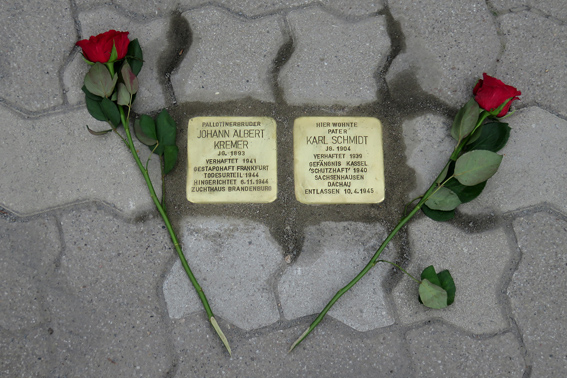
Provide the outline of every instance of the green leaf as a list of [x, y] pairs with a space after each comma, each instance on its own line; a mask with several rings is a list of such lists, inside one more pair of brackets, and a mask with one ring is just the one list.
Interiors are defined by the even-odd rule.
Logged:
[[467, 145], [472, 143], [478, 139], [480, 136], [482, 128], [483, 130], [484, 125], [482, 125], [478, 127], [470, 137], [467, 142]]
[[[145, 145], [150, 146], [156, 146], [157, 140], [155, 128], [155, 124], [152, 118], [146, 115], [142, 115], [140, 119], [135, 120], [134, 124], [134, 128], [135, 134], [139, 141]], [[153, 150], [153, 148], [150, 149]]]
[[433, 210], [449, 211], [455, 209], [461, 202], [458, 196], [452, 191], [444, 187], [440, 187], [437, 191], [433, 193], [425, 203], [426, 206]]
[[156, 133], [158, 142], [159, 142], [157, 147], [154, 152], [159, 155], [162, 155], [166, 146], [176, 146], [176, 126], [175, 122], [168, 113], [165, 109], [160, 112], [156, 118]]
[[139, 87], [139, 85], [138, 80], [136, 76], [133, 72], [130, 66], [127, 61], [125, 61], [122, 66], [121, 71], [122, 78], [126, 87], [126, 88], [130, 94], [134, 94], [138, 91]]
[[506, 123], [492, 122], [484, 125], [480, 131], [476, 140], [470, 142], [466, 147], [468, 151], [477, 150], [486, 150], [496, 152], [502, 149], [508, 141], [511, 129]]
[[97, 96], [88, 91], [88, 90], [84, 84], [81, 89], [85, 93], [86, 97], [99, 102], [103, 100], [101, 99], [104, 97]]
[[164, 151], [164, 175], [169, 173], [174, 167], [178, 156], [178, 147], [176, 146], [165, 146]]
[[116, 129], [120, 124], [120, 114], [118, 108], [116, 104], [110, 100], [106, 98], [105, 98], [100, 102], [102, 111], [107, 118]]
[[419, 296], [423, 304], [427, 307], [435, 309], [441, 309], [447, 307], [448, 300], [448, 296], [447, 292], [439, 286], [432, 283], [429, 280], [425, 279], [419, 284]]
[[130, 106], [131, 95], [127, 88], [125, 84], [121, 83], [118, 84], [118, 89], [117, 93], [118, 93], [117, 97], [117, 101], [118, 105]]
[[118, 76], [115, 74], [113, 78], [106, 67], [97, 61], [90, 69], [86, 75], [84, 80], [84, 84], [89, 92], [95, 95], [102, 97], [109, 97], [112, 95], [115, 86], [117, 82]]
[[[429, 266], [424, 269], [421, 275], [421, 281], [419, 291], [419, 297], [420, 303], [422, 303], [428, 307], [436, 308], [444, 308], [453, 303], [455, 298], [456, 288], [452, 277], [449, 271], [445, 270], [437, 274], [433, 266]], [[444, 297], [445, 299], [444, 306], [442, 302], [443, 294], [438, 289], [430, 287], [431, 285], [436, 286], [445, 292]], [[435, 296], [434, 301], [430, 297], [424, 298], [422, 292], [426, 295]], [[435, 297], [440, 294], [440, 298]], [[423, 288], [422, 285], [426, 285]], [[432, 304], [436, 307], [433, 307]]]
[[440, 285], [447, 293], [447, 306], [451, 305], [454, 301], [455, 296], [456, 292], [456, 287], [453, 278], [448, 270], [443, 270], [437, 274], [441, 284]]
[[90, 114], [96, 119], [104, 122], [108, 121], [108, 119], [104, 114], [101, 107], [101, 102], [93, 99], [87, 95], [86, 94], [85, 98], [87, 109]]
[[157, 141], [156, 125], [152, 117], [144, 114], [140, 116], [140, 126], [145, 135]]
[[449, 163], [448, 165], [446, 165], [444, 169], [438, 177], [437, 181], [436, 182], [437, 184], [441, 184], [445, 179], [447, 176], [450, 167]]
[[462, 184], [455, 178], [452, 178], [445, 183], [445, 187], [456, 193], [462, 203], [470, 202], [480, 195], [486, 185], [486, 181], [485, 181], [473, 186], [466, 186]]
[[496, 173], [503, 157], [491, 151], [481, 150], [476, 150], [465, 153], [456, 160], [454, 175], [461, 184], [469, 186], [473, 186], [481, 183], [487, 180]]
[[460, 141], [468, 135], [475, 127], [479, 117], [480, 112], [480, 108], [477, 102], [472, 98], [460, 109], [455, 118], [453, 124], [451, 131], [451, 134], [455, 140]]
[[112, 129], [100, 131], [95, 131], [91, 129], [90, 129], [88, 125], [86, 125], [87, 129], [92, 135], [99, 136], [107, 134], [108, 132], [112, 132]]
[[423, 270], [421, 274], [421, 278], [422, 280], [426, 279], [428, 280], [432, 283], [440, 287], [441, 283], [433, 266], [434, 265], [430, 265]]
[[138, 75], [143, 65], [143, 54], [141, 48], [139, 44], [138, 39], [135, 39], [129, 42], [126, 59], [130, 66], [134, 74], [134, 75]]
[[455, 210], [445, 211], [437, 210], [433, 210], [428, 207], [429, 206], [423, 205], [421, 209], [425, 215], [435, 221], [444, 222], [444, 221], [448, 221], [454, 218], [455, 214]]

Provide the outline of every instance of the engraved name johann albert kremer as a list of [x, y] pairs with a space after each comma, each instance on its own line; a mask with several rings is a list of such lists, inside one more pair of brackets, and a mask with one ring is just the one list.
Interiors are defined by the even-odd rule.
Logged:
[[272, 118], [264, 117], [198, 117], [190, 119], [188, 127], [188, 163], [187, 200], [197, 203], [266, 203], [274, 201], [277, 196], [277, 169], [276, 124]]

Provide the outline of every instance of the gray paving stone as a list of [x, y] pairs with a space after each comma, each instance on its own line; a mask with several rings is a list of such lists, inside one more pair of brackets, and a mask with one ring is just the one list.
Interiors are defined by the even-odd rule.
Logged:
[[6, 329], [12, 330], [16, 330], [21, 327], [28, 327], [38, 323], [42, 320], [41, 308], [41, 304], [39, 300], [39, 291], [33, 281], [35, 271], [19, 264], [9, 262], [7, 259], [2, 258], [0, 265], [2, 272], [3, 279], [0, 285], [0, 300], [2, 305], [0, 308], [0, 313], [3, 317], [0, 321], [0, 326]]
[[380, 11], [385, 7], [385, 1], [381, 0], [370, 1], [366, 0], [352, 0], [348, 1], [338, 0], [322, 0], [321, 3], [328, 8], [334, 11], [337, 11], [343, 14], [351, 16], [364, 16], [371, 15]]
[[[346, 15], [355, 16], [363, 16], [372, 14], [378, 12], [384, 7], [383, 0], [370, 1], [364, 0], [352, 0], [348, 2], [341, 0], [324, 0], [320, 1], [312, 0], [217, 0], [214, 3], [236, 14], [252, 17], [263, 16], [279, 12], [298, 7], [302, 7], [311, 4], [316, 4], [320, 3], [332, 10]], [[179, 1], [169, 0], [141, 0], [134, 3], [127, 0], [115, 0], [112, 2], [134, 13], [150, 16], [164, 15], [177, 9], [197, 8], [212, 2], [208, 0], [183, 0]], [[77, 5], [82, 6], [104, 3], [104, 1], [98, 0], [78, 0]]]
[[52, 365], [52, 355], [49, 351], [49, 340], [50, 336], [47, 328], [36, 328], [36, 329], [21, 331], [23, 332], [13, 333], [0, 330], [0, 375], [4, 377], [39, 377], [46, 376]]
[[[274, 293], [270, 279], [284, 263], [282, 250], [269, 234], [269, 230], [263, 225], [239, 219], [193, 218], [185, 218], [182, 222], [182, 230], [180, 234], [183, 245], [183, 250], [193, 272], [203, 288], [215, 315], [219, 316], [237, 326], [246, 330], [263, 327], [275, 322], [280, 318]], [[170, 318], [180, 318], [184, 315], [202, 310], [202, 305], [179, 262], [177, 261], [165, 279], [163, 290]]]
[[97, 376], [112, 377], [137, 375], [150, 377], [165, 376], [172, 364], [172, 357], [158, 291], [162, 276], [174, 252], [168, 234], [162, 227], [161, 219], [151, 219], [142, 223], [132, 224], [116, 219], [104, 211], [89, 209], [82, 209], [61, 215], [61, 226], [65, 243], [60, 273], [56, 280], [57, 285], [49, 287], [47, 300], [51, 317], [55, 351], [58, 362], [55, 376]]
[[291, 353], [287, 353], [290, 346], [305, 329], [307, 324], [261, 334], [250, 333], [242, 336], [235, 340], [236, 335], [228, 335], [233, 351], [232, 358], [229, 359], [220, 342], [213, 337], [209, 337], [210, 330], [202, 325], [205, 321], [204, 316], [192, 315], [173, 322], [172, 336], [179, 358], [179, 368], [175, 377], [224, 377], [330, 377], [396, 377], [403, 378], [412, 376], [408, 353], [400, 336], [395, 332], [382, 332], [378, 334], [362, 335], [339, 323], [331, 320], [323, 322], [310, 336]]
[[[82, 32], [80, 39], [87, 39], [91, 36], [99, 34], [111, 29], [116, 29], [122, 31], [129, 31], [129, 38], [132, 40], [137, 38], [142, 48], [144, 56], [144, 65], [138, 76], [140, 87], [133, 108], [137, 113], [146, 113], [159, 110], [165, 107], [166, 103], [162, 85], [158, 73], [158, 61], [168, 44], [166, 36], [169, 26], [169, 19], [163, 18], [151, 21], [137, 21], [118, 14], [113, 8], [99, 8], [98, 9], [81, 12], [79, 16]], [[88, 71], [89, 67], [84, 61], [80, 53], [81, 49], [77, 48], [72, 62], [67, 66], [63, 76], [64, 87], [69, 104], [84, 103], [84, 94], [81, 89], [85, 75]]]
[[[567, 83], [565, 59], [567, 40], [567, 25], [561, 25], [541, 15], [537, 15], [532, 12], [510, 13], [501, 17], [501, 28], [506, 40], [505, 50], [498, 64], [497, 77], [505, 82], [518, 88], [522, 93], [521, 100], [529, 105], [537, 105], [547, 110], [562, 116], [567, 116], [567, 105], [565, 101], [567, 94]], [[567, 14], [567, 8], [564, 2], [562, 6]], [[542, 34], [541, 30], [546, 30]]]
[[287, 19], [291, 29], [294, 42], [294, 52], [280, 73], [279, 82], [284, 91], [285, 101], [291, 104], [341, 105], [357, 105], [375, 101], [378, 88], [374, 75], [377, 70], [383, 66], [390, 48], [390, 41], [386, 28], [385, 17], [377, 16], [353, 22], [334, 16], [318, 7], [311, 7], [290, 12]]
[[253, 20], [241, 18], [216, 7], [206, 7], [182, 13], [189, 22], [192, 32], [193, 41], [190, 50], [172, 75], [172, 84], [178, 102], [191, 101], [205, 101], [216, 102], [250, 97], [264, 101], [274, 101], [271, 83], [271, 67], [280, 47], [286, 40], [283, 30], [283, 20], [281, 16], [270, 16]]
[[[320, 312], [336, 292], [347, 284], [364, 268], [387, 234], [380, 224], [366, 224], [351, 222], [323, 222], [322, 224], [308, 227], [305, 232], [304, 247], [297, 261], [285, 271], [279, 282], [278, 290], [285, 319], [293, 319]], [[390, 325], [395, 322], [382, 285], [389, 268], [386, 264], [380, 264], [373, 269], [335, 304], [328, 314], [334, 318], [359, 331], [366, 331]], [[391, 261], [395, 259], [395, 249], [390, 245], [383, 254], [383, 258]]]
[[[111, 5], [117, 1], [113, 0], [75, 0], [76, 5], [78, 10], [84, 10], [90, 8], [102, 7], [104, 6]], [[157, 3], [161, 0], [156, 0]]]
[[[117, 5], [133, 14], [142, 15], [148, 18], [154, 17], [167, 16], [181, 7], [185, 5], [194, 6], [208, 2], [208, 0], [138, 0], [134, 2], [127, 0], [112, 0], [112, 4]], [[80, 0], [78, 1], [86, 3], [98, 1], [96, 0]]]
[[438, 223], [424, 217], [409, 225], [409, 235], [411, 248], [414, 253], [406, 270], [412, 275], [419, 276], [424, 268], [432, 264], [437, 271], [448, 269], [453, 277], [457, 289], [454, 304], [442, 310], [429, 309], [418, 302], [418, 286], [415, 281], [404, 277], [392, 292], [398, 311], [398, 315], [402, 324], [409, 324], [433, 318], [440, 318], [467, 331], [477, 334], [498, 332], [506, 329], [509, 325], [499, 297], [501, 283], [512, 255], [512, 250], [503, 231], [496, 229], [478, 234], [468, 234], [444, 223]]
[[61, 248], [57, 227], [53, 218], [35, 219], [25, 222], [10, 222], [6, 220], [0, 219], [0, 271], [2, 271], [2, 280], [0, 280], [0, 327], [4, 329], [14, 331], [35, 326], [44, 321], [42, 307], [40, 288], [47, 275], [55, 269], [55, 262]]
[[59, 68], [65, 61], [67, 52], [71, 50], [75, 41], [76, 35], [69, 2], [65, 0], [49, 0], [40, 2], [4, 1], [0, 4], [0, 33], [2, 37], [0, 41], [0, 97], [19, 108], [30, 111], [38, 111], [62, 104], [63, 100], [62, 89], [59, 84]]
[[[120, 139], [111, 133], [104, 136], [96, 137], [87, 132], [85, 125], [97, 130], [109, 129], [108, 125], [95, 120], [88, 114], [87, 109], [55, 114], [32, 119], [22, 119], [6, 109], [0, 106], [0, 116], [3, 134], [0, 144], [0, 188], [0, 205], [19, 215], [29, 215], [69, 204], [96, 200], [111, 204], [127, 215], [134, 216], [154, 209], [146, 184], [129, 151]], [[156, 192], [161, 193], [161, 179], [158, 159], [150, 160], [149, 168]], [[135, 144], [143, 161], [147, 159], [150, 149], [137, 142]]]
[[565, 300], [567, 293], [567, 256], [564, 251], [567, 240], [567, 222], [561, 217], [544, 213], [538, 213], [515, 220], [513, 225], [522, 254], [522, 258], [508, 289], [513, 315], [523, 336], [523, 340], [528, 351], [528, 358], [532, 364], [532, 377], [558, 377], [567, 375], [567, 341], [564, 337], [567, 333], [567, 307]]
[[[477, 80], [482, 78], [482, 72], [494, 72], [501, 47], [493, 17], [487, 8], [486, 2], [481, 0], [456, 0], [446, 1], [442, 7], [437, 2], [395, 0], [389, 2], [390, 11], [395, 19], [400, 23], [405, 40], [405, 50], [395, 58], [386, 76], [387, 83], [392, 86], [400, 74], [411, 72], [425, 92], [437, 97], [448, 104], [459, 107], [472, 96], [472, 89]], [[402, 91], [403, 86], [395, 85]], [[403, 96], [404, 92], [397, 95]]]
[[[269, 15], [285, 9], [298, 6], [302, 6], [314, 2], [314, 0], [217, 0], [213, 2], [209, 0], [142, 0], [135, 3], [127, 0], [114, 0], [113, 3], [118, 4], [131, 12], [152, 16], [163, 15], [178, 9], [195, 9], [206, 6], [212, 3], [219, 8], [223, 8], [236, 15], [247, 17], [255, 17]], [[82, 1], [90, 1], [88, 0], [79, 0]]]
[[407, 332], [407, 338], [417, 373], [416, 377], [460, 377], [464, 378], [489, 377], [522, 377], [525, 365], [522, 355], [520, 344], [513, 334], [509, 332], [486, 339], [475, 339], [440, 324], [432, 324]]
[[[282, 10], [286, 10], [291, 8], [305, 6], [315, 1], [313, 0], [219, 0], [218, 3], [236, 13], [252, 17], [274, 13]], [[201, 0], [184, 0], [185, 2], [196, 3], [205, 2]]]
[[519, 111], [506, 120], [512, 129], [509, 141], [504, 149], [499, 152], [505, 156], [497, 173], [491, 178], [482, 194], [476, 200], [458, 207], [461, 211], [471, 214], [494, 212], [508, 212], [544, 203], [548, 203], [562, 211], [567, 211], [567, 204], [565, 200], [567, 193], [564, 177], [567, 177], [567, 167], [563, 164], [558, 164], [564, 157], [567, 152], [567, 122], [537, 107], [530, 107]]
[[415, 170], [417, 185], [415, 190], [410, 194], [409, 198], [415, 198], [425, 192], [433, 182], [444, 167], [456, 145], [456, 141], [451, 137], [450, 130], [452, 125], [452, 121], [444, 117], [431, 114], [427, 114], [403, 122], [403, 133], [406, 149], [407, 164]]
[[540, 12], [548, 16], [559, 18], [565, 20], [567, 17], [567, 9], [563, 0], [492, 0], [491, 3], [498, 11], [506, 11], [510, 10], [515, 11], [519, 11], [523, 10], [528, 11], [529, 8], [533, 14]]

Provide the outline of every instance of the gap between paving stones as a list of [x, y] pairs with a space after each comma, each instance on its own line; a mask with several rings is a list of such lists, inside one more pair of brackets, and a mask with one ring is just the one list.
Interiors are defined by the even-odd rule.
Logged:
[[510, 13], [516, 13], [529, 12], [549, 19], [558, 24], [565, 24], [567, 17], [567, 11], [565, 10], [561, 0], [555, 1], [554, 0], [548, 1], [529, 0], [525, 1], [521, 0], [492, 0], [487, 2], [491, 11], [492, 11], [499, 16]]

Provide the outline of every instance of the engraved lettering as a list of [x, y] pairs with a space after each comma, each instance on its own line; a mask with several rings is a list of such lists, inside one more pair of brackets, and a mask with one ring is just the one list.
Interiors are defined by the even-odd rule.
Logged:
[[380, 122], [374, 118], [364, 117], [303, 117], [296, 120], [294, 127], [294, 155], [296, 196], [300, 202], [317, 204], [340, 203], [377, 203], [383, 201], [384, 193], [381, 130]]
[[307, 144], [327, 144], [326, 141], [326, 137], [324, 136], [307, 136]]
[[274, 119], [263, 117], [199, 117], [190, 119], [188, 129], [188, 158], [187, 197], [190, 202], [207, 203], [240, 202], [265, 203], [275, 201], [277, 194], [277, 186], [276, 125]]
[[197, 138], [226, 138], [230, 136], [229, 130], [200, 130], [198, 135]]
[[368, 136], [332, 136], [332, 144], [367, 144], [368, 138]]
[[214, 149], [247, 149], [248, 147], [248, 143], [250, 143], [246, 140], [224, 140], [222, 141], [215, 141], [214, 144]]

